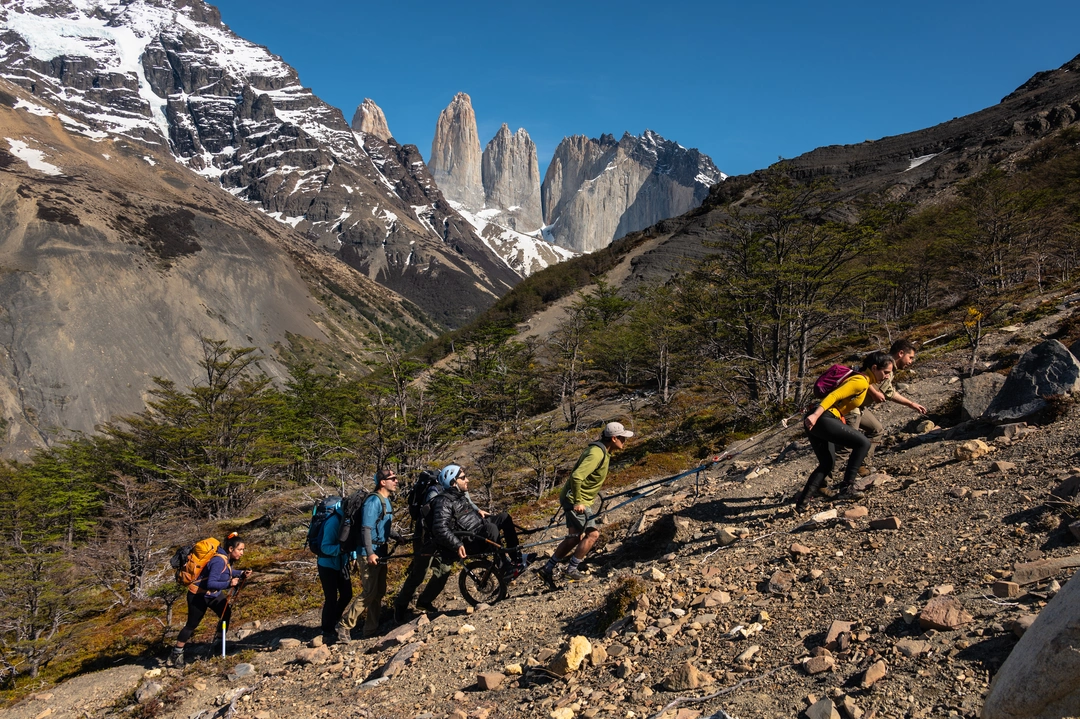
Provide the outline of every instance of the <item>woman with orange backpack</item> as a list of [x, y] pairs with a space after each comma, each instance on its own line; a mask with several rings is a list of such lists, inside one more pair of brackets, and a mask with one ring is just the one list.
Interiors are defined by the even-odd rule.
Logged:
[[846, 425], [842, 417], [862, 405], [866, 398], [869, 387], [880, 383], [892, 375], [894, 363], [892, 356], [884, 352], [873, 352], [865, 357], [860, 372], [852, 373], [822, 399], [812, 412], [804, 418], [804, 427], [819, 463], [809, 477], [804, 487], [795, 497], [796, 511], [803, 511], [831, 474], [836, 461], [835, 450], [837, 446], [851, 448], [851, 454], [846, 467], [843, 482], [837, 487], [842, 497], [857, 498], [853, 487], [858, 471], [870, 448], [870, 440], [862, 433]]
[[198, 576], [189, 586], [187, 597], [187, 622], [180, 632], [176, 643], [167, 662], [168, 666], [181, 668], [185, 665], [184, 652], [185, 645], [199, 625], [208, 609], [218, 615], [227, 625], [231, 617], [231, 609], [228, 605], [228, 589], [236, 586], [245, 578], [251, 574], [251, 570], [243, 570], [233, 569], [230, 565], [242, 558], [246, 545], [236, 532], [230, 534], [214, 555], [206, 564]]

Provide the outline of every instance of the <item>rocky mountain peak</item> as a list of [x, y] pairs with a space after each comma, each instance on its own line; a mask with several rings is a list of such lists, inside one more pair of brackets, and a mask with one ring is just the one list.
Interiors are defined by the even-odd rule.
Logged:
[[688, 149], [648, 129], [639, 137], [626, 132], [617, 142], [612, 134], [604, 134], [596, 139], [580, 136], [567, 137], [560, 143], [548, 168], [542, 187], [543, 216], [549, 238], [557, 244], [577, 252], [591, 252], [606, 246], [627, 233], [643, 229], [661, 220], [682, 214], [700, 205], [708, 195], [709, 187], [725, 178], [708, 157], [694, 149]]
[[471, 210], [482, 209], [484, 201], [484, 189], [481, 167], [482, 158], [475, 113], [468, 94], [460, 91], [440, 114], [432, 144], [429, 167], [436, 183], [448, 200], [458, 203]]
[[389, 130], [385, 116], [381, 108], [370, 98], [365, 98], [355, 111], [352, 122], [352, 127], [354, 131], [373, 135], [383, 141], [388, 141], [392, 136]]
[[507, 211], [507, 223], [512, 230], [533, 231], [543, 226], [540, 196], [540, 183], [536, 147], [525, 129], [521, 128], [515, 133], [510, 132], [508, 125], [504, 123], [486, 147], [482, 157], [482, 178], [485, 195], [485, 203], [488, 208], [500, 208]]

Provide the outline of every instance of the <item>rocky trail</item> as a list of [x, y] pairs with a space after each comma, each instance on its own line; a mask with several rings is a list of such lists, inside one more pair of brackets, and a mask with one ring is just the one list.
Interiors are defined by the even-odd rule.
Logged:
[[[899, 386], [903, 394], [929, 407], [931, 427], [909, 409], [890, 403], [873, 409], [891, 433], [875, 458], [876, 472], [862, 479], [867, 495], [858, 502], [834, 503], [822, 498], [798, 516], [789, 501], [816, 463], [798, 427], [771, 433], [732, 461], [706, 473], [698, 488], [692, 476], [606, 516], [601, 544], [588, 563], [591, 579], [548, 591], [531, 571], [511, 584], [509, 598], [491, 606], [467, 607], [451, 581], [436, 613], [421, 616], [377, 639], [322, 646], [314, 611], [286, 622], [248, 622], [226, 658], [195, 662], [185, 670], [123, 667], [75, 679], [6, 710], [11, 719], [69, 716], [248, 717], [380, 717], [408, 719], [494, 719], [498, 717], [822, 718], [979, 717], [992, 680], [1026, 629], [1066, 583], [1080, 556], [1073, 495], [1080, 484], [1080, 412], [1060, 409], [1057, 419], [1001, 425], [958, 421], [962, 403], [975, 401], [981, 383], [959, 380], [964, 353], [925, 353]], [[1039, 323], [988, 338], [987, 356], [1004, 347], [1027, 351], [1067, 315], [1060, 313]], [[623, 589], [625, 615], [606, 628], [599, 623], [618, 588]]]

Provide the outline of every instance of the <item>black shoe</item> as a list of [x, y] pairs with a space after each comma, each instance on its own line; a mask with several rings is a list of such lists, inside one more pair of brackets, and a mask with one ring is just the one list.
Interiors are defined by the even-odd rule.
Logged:
[[438, 613], [439, 610], [432, 604], [428, 603], [423, 603], [417, 602], [416, 607], [426, 613], [431, 613], [433, 614]]
[[393, 617], [396, 624], [404, 624], [409, 618], [409, 611], [407, 606], [400, 606], [394, 605], [393, 613]]
[[539, 568], [536, 573], [551, 589], [558, 589], [558, 586], [555, 581], [553, 572], [546, 564]]

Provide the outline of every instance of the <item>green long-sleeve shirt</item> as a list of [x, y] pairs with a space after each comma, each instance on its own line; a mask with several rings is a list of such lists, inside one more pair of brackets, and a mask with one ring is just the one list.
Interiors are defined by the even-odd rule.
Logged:
[[560, 498], [572, 505], [579, 505], [590, 506], [594, 501], [603, 485], [607, 475], [609, 466], [609, 454], [602, 445], [593, 442], [583, 451], [562, 490]]

